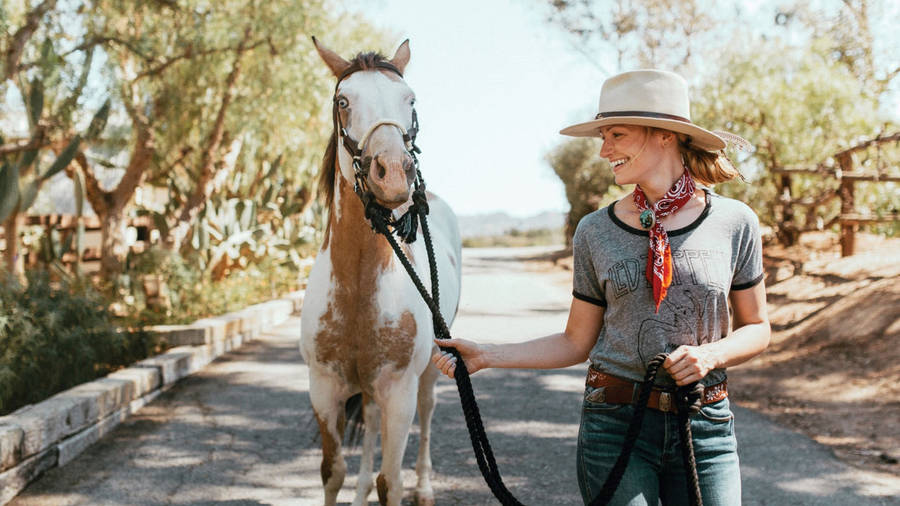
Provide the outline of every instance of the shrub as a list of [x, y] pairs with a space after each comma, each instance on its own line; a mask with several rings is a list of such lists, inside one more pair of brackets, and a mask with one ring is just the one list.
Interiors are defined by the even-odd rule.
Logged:
[[51, 282], [46, 272], [29, 272], [25, 286], [9, 276], [0, 283], [0, 415], [9, 413], [24, 405], [40, 401], [60, 391], [107, 374], [112, 371], [154, 353], [158, 349], [154, 338], [146, 332], [124, 332], [116, 329], [106, 308], [107, 302], [89, 287], [63, 282]]
[[[278, 297], [299, 288], [301, 278], [305, 276], [289, 264], [268, 259], [264, 259], [241, 270], [234, 270], [222, 279], [214, 280], [195, 267], [196, 259], [184, 258], [176, 252], [153, 248], [129, 259], [129, 268], [125, 278], [127, 282], [119, 302], [115, 303], [117, 313], [124, 315], [123, 322], [130, 326], [142, 327], [147, 325], [189, 323], [200, 318], [223, 314]], [[150, 299], [145, 289], [145, 281], [148, 277], [158, 281], [158, 296]]]

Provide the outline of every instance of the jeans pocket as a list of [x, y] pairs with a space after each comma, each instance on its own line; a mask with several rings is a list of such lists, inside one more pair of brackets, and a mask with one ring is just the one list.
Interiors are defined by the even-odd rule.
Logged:
[[710, 404], [703, 405], [698, 413], [706, 420], [713, 423], [726, 423], [733, 420], [734, 416], [730, 409], [730, 406], [727, 398]]
[[607, 413], [620, 410], [625, 404], [610, 404], [605, 401], [604, 387], [596, 388], [589, 386], [585, 388], [583, 407], [585, 411], [597, 413]]

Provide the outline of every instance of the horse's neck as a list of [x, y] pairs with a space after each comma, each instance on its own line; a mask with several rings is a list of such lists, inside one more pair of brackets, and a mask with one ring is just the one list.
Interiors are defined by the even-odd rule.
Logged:
[[342, 177], [338, 176], [337, 186], [329, 220], [326, 247], [330, 254], [334, 278], [340, 284], [352, 290], [367, 291], [374, 282], [376, 275], [389, 268], [394, 260], [393, 250], [384, 238], [374, 232], [365, 216], [365, 212], [361, 201], [350, 186]]

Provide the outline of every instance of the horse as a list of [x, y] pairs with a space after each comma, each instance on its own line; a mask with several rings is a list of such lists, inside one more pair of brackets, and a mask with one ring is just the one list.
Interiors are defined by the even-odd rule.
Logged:
[[[373, 462], [377, 432], [380, 424], [382, 455], [381, 468], [376, 481], [379, 504], [400, 505], [403, 494], [401, 466], [413, 418], [418, 410], [420, 434], [416, 467], [417, 481], [414, 498], [419, 505], [434, 505], [430, 448], [431, 422], [435, 404], [434, 385], [440, 373], [429, 360], [435, 348], [432, 315], [384, 236], [375, 233], [366, 217], [363, 199], [372, 200], [396, 215], [410, 205], [418, 167], [414, 139], [418, 126], [414, 106], [415, 95], [402, 77], [410, 58], [409, 40], [403, 42], [390, 60], [378, 53], [361, 53], [348, 61], [312, 38], [318, 54], [338, 80], [333, 99], [334, 130], [325, 153], [319, 184], [329, 211], [324, 240], [309, 275], [302, 317], [300, 351], [309, 368], [311, 405], [320, 431], [322, 452], [321, 473], [326, 505], [334, 505], [347, 471], [342, 451], [346, 400], [361, 393], [364, 431], [359, 476], [353, 505], [364, 505], [373, 487]], [[450, 325], [458, 310], [461, 276], [461, 241], [456, 216], [447, 204], [433, 193], [427, 192], [428, 219], [440, 287], [440, 312]], [[421, 239], [401, 246], [429, 290], [431, 286], [426, 248]]]

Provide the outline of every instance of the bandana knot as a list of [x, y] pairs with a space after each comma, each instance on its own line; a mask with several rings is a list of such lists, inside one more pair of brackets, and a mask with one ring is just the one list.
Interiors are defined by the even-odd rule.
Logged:
[[667, 232], [660, 223], [661, 219], [675, 213], [685, 205], [693, 195], [696, 187], [686, 170], [682, 175], [658, 202], [651, 208], [644, 192], [638, 184], [633, 193], [634, 202], [640, 212], [640, 220], [643, 227], [649, 229], [649, 249], [645, 274], [653, 289], [653, 298], [657, 312], [662, 301], [666, 296], [668, 288], [672, 283], [673, 267], [671, 249]]

